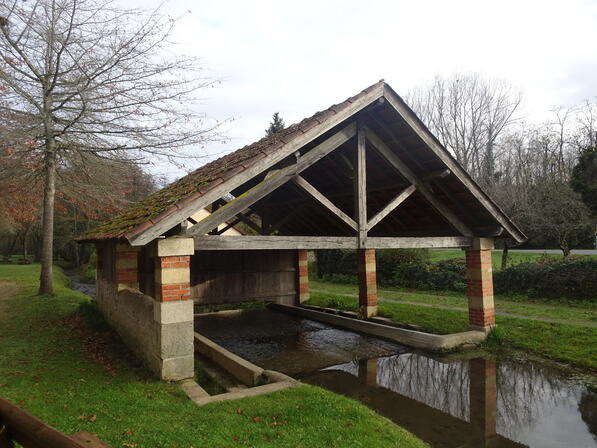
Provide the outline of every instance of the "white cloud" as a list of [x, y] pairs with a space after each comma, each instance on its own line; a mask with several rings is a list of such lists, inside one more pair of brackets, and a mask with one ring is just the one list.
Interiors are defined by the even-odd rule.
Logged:
[[492, 78], [503, 78], [522, 89], [529, 117], [541, 118], [552, 105], [575, 103], [597, 95], [594, 82], [597, 59], [593, 48], [597, 38], [597, 3], [579, 0], [553, 1], [363, 1], [208, 1], [174, 0], [169, 5], [171, 16], [183, 16], [175, 35], [181, 51], [201, 57], [211, 76], [223, 79], [224, 83], [206, 93], [204, 108], [208, 115], [221, 119], [235, 117], [229, 128], [230, 144], [210, 146], [210, 152], [230, 151], [260, 138], [274, 111], [279, 111], [288, 125], [346, 98], [384, 77], [400, 94], [437, 74], [447, 75], [456, 72], [477, 72]]

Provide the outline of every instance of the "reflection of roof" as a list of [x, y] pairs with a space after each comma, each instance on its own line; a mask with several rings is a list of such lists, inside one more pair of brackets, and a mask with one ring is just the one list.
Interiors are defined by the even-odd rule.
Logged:
[[[448, 172], [447, 177], [435, 178], [429, 182], [433, 195], [474, 232], [476, 236], [498, 236], [502, 228], [516, 240], [523, 241], [525, 237], [496, 204], [488, 197], [433, 136], [389, 85], [381, 81], [342, 102], [297, 123], [278, 133], [249, 145], [205, 165], [148, 197], [82, 236], [78, 241], [91, 241], [113, 239], [127, 239], [131, 242], [143, 235], [144, 244], [190, 216], [189, 210], [204, 208], [222, 191], [236, 196], [244, 194], [247, 185], [251, 187], [264, 180], [263, 175], [276, 164], [300, 149], [303, 155], [324, 139], [339, 131], [350, 120], [365, 124], [421, 179], [443, 170]], [[256, 213], [266, 212], [270, 220], [280, 221], [303, 205], [310, 213], [302, 213], [303, 219], [288, 220], [279, 230], [280, 235], [348, 235], [327, 216], [309, 205], [291, 184], [284, 184], [269, 195], [273, 208], [262, 201], [250, 206]], [[391, 213], [373, 231], [371, 236], [433, 236], [460, 235], [417, 190], [398, 210]], [[304, 172], [305, 178], [350, 216], [354, 216], [354, 200], [344, 193], [353, 191], [352, 181], [345, 172], [352, 142], [347, 142]], [[372, 213], [381, 208], [410, 183], [400, 176], [372, 150], [367, 165], [367, 180], [374, 188], [366, 203]]]
[[328, 118], [351, 105], [354, 101], [369, 92], [382, 83], [381, 81], [357, 95], [297, 123], [269, 137], [264, 138], [207, 164], [135, 204], [118, 215], [83, 235], [79, 240], [122, 239], [127, 233], [133, 233], [141, 227], [146, 228], [156, 223], [171, 212], [178, 209], [177, 205], [198, 198], [217, 185], [247, 169], [255, 163], [291, 141], [309, 129], [323, 122]]

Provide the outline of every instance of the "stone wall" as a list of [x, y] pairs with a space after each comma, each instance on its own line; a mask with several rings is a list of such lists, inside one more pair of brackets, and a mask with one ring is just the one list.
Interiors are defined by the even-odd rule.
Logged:
[[[119, 262], [124, 257], [117, 255], [124, 250], [119, 245], [103, 244], [98, 246], [97, 299], [99, 309], [110, 324], [118, 333], [126, 345], [155, 373], [162, 379], [177, 380], [192, 377], [194, 373], [193, 344], [193, 302], [189, 300], [162, 302], [118, 282], [122, 276], [118, 274]], [[126, 255], [127, 269], [131, 269], [132, 256]], [[131, 278], [127, 278], [127, 283], [134, 283]]]

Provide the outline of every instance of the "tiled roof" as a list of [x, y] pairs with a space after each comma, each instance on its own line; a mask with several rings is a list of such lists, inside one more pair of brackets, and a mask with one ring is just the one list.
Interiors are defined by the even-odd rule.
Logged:
[[383, 84], [383, 80], [342, 102], [288, 127], [282, 131], [253, 143], [204, 165], [196, 170], [133, 205], [113, 218], [105, 222], [78, 238], [79, 242], [88, 242], [100, 240], [116, 240], [123, 239], [127, 236], [138, 234], [156, 224], [170, 214], [180, 209], [182, 205], [195, 200], [223, 182], [241, 173], [268, 155], [280, 149], [310, 129], [320, 124], [349, 107], [353, 103], [373, 90]]

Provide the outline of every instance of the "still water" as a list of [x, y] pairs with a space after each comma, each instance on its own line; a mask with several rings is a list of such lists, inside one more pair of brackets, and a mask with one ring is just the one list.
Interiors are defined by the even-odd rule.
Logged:
[[280, 371], [301, 380], [359, 400], [413, 433], [434, 447], [527, 447], [548, 448], [552, 447], [597, 448], [597, 393], [567, 378], [557, 370], [528, 361], [494, 361], [480, 358], [472, 359], [441, 357], [414, 351], [404, 346], [332, 327], [326, 324], [270, 310], [252, 310], [239, 313], [219, 313], [197, 316], [194, 329], [231, 351], [264, 368]]

